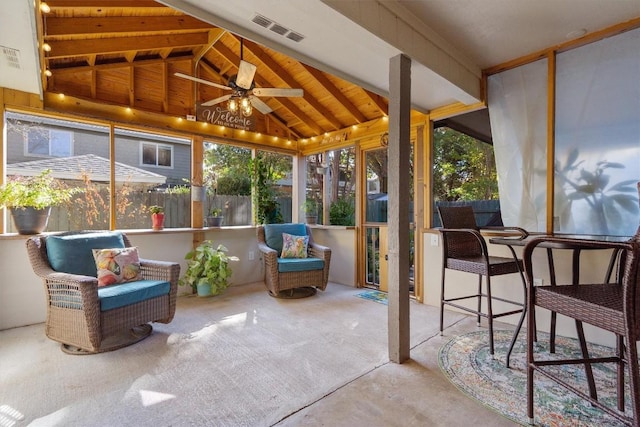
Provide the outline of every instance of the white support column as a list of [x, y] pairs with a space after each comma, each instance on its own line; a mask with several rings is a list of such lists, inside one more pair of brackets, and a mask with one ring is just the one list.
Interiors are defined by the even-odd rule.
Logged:
[[293, 168], [292, 172], [293, 174], [292, 181], [293, 185], [292, 192], [292, 222], [294, 223], [303, 222], [304, 214], [301, 210], [303, 204], [306, 198], [306, 157], [297, 154], [293, 159]]
[[410, 130], [411, 62], [409, 57], [401, 54], [390, 59], [389, 80], [390, 85], [389, 108], [388, 182], [388, 339], [390, 360], [401, 364], [410, 358], [409, 272], [410, 268], [410, 221], [409, 216], [410, 190]]

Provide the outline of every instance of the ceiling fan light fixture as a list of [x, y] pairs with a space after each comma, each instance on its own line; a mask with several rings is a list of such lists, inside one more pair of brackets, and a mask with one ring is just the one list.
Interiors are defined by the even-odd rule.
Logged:
[[243, 98], [243, 101], [247, 101], [246, 107], [245, 105], [243, 105], [241, 110], [243, 115], [246, 117], [248, 117], [252, 115], [252, 106], [248, 99], [247, 98]]
[[238, 109], [238, 102], [236, 98], [234, 97], [233, 97], [229, 99], [228, 106], [228, 110], [232, 112], [232, 113], [236, 113]]

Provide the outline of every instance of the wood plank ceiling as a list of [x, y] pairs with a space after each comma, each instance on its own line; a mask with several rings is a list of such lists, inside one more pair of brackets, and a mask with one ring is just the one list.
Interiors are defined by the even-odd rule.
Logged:
[[[44, 64], [51, 74], [42, 81], [46, 92], [60, 93], [99, 103], [124, 106], [149, 112], [181, 117], [195, 114], [195, 105], [230, 93], [224, 90], [176, 77], [173, 73], [180, 72], [225, 85], [238, 70], [241, 43], [239, 36], [150, 0], [48, 0], [49, 14], [41, 13], [43, 41], [50, 45], [51, 50], [44, 53]], [[261, 98], [274, 112], [264, 115], [254, 109], [257, 132], [295, 140], [317, 136], [381, 118], [387, 114], [387, 99], [248, 40], [244, 40], [243, 59], [258, 66], [254, 80], [256, 87], [303, 88], [303, 98]]]

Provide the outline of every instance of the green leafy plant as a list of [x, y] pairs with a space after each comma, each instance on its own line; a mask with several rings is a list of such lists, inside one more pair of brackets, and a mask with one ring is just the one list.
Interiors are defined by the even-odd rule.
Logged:
[[307, 199], [303, 204], [302, 206], [302, 210], [308, 215], [317, 215], [318, 211], [318, 204], [316, 200], [311, 199]]
[[275, 179], [275, 174], [274, 169], [263, 156], [257, 156], [249, 162], [249, 170], [254, 191], [252, 201], [254, 206], [255, 214], [254, 221], [258, 224], [283, 223], [282, 213], [280, 211], [280, 207], [276, 199], [277, 195], [273, 187]]
[[240, 260], [235, 256], [227, 256], [228, 249], [222, 245], [214, 247], [212, 241], [206, 240], [184, 256], [188, 261], [187, 269], [183, 277], [179, 280], [179, 284], [183, 286], [191, 286], [194, 292], [196, 291], [198, 284], [210, 284], [212, 296], [222, 293], [229, 285], [229, 279], [232, 273], [232, 270], [229, 265], [230, 262]]
[[153, 205], [148, 208], [149, 212], [153, 214], [164, 213], [164, 208], [163, 206]]
[[41, 209], [62, 204], [68, 202], [74, 194], [78, 193], [81, 189], [69, 188], [61, 181], [51, 176], [51, 170], [45, 170], [38, 175], [29, 177], [25, 176], [17, 176], [8, 180], [0, 189], [0, 206], [11, 208], [31, 207], [37, 209]]
[[222, 212], [223, 212], [221, 208], [212, 208], [210, 212], [210, 216], [214, 217], [218, 217], [221, 216]]
[[355, 208], [354, 199], [343, 198], [335, 201], [331, 204], [329, 214], [330, 220], [331, 225], [355, 226]]

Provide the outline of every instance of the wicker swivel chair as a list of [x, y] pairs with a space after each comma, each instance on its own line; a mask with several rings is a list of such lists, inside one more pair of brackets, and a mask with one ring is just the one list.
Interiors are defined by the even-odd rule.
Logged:
[[[535, 359], [533, 316], [529, 316], [527, 339], [527, 408], [530, 424], [534, 422], [534, 372], [541, 373], [626, 424], [636, 426], [640, 426], [640, 372], [638, 364], [638, 354], [636, 342], [640, 340], [640, 227], [635, 236], [627, 242], [619, 243], [602, 241], [594, 242], [557, 237], [541, 237], [533, 240], [525, 246], [523, 257], [529, 293], [528, 310], [532, 314], [536, 307], [541, 307], [571, 318], [575, 319], [582, 353], [582, 358], [548, 361]], [[532, 255], [535, 248], [541, 244], [559, 246], [564, 249], [585, 250], [613, 250], [612, 261], [619, 255], [619, 273], [618, 283], [582, 284], [575, 284], [551, 286], [533, 286], [533, 266]], [[617, 410], [598, 401], [591, 365], [597, 363], [617, 363]], [[595, 358], [589, 356], [582, 328], [582, 321], [615, 334], [617, 339], [615, 353], [608, 357]], [[589, 394], [572, 386], [545, 366], [564, 364], [584, 364]], [[624, 373], [626, 363], [628, 372], [632, 413], [625, 414], [624, 393], [625, 388]]]
[[[27, 251], [33, 270], [43, 281], [46, 294], [47, 313], [45, 327], [46, 336], [61, 343], [63, 351], [70, 354], [91, 354], [115, 350], [142, 340], [152, 333], [150, 322], [170, 323], [173, 319], [176, 307], [177, 289], [180, 265], [176, 263], [140, 259], [141, 273], [143, 280], [117, 285], [98, 287], [98, 279], [93, 276], [54, 270], [51, 265], [58, 263], [60, 252], [54, 259], [50, 258], [52, 247], [48, 253], [47, 243], [51, 238], [66, 239], [63, 248], [69, 248], [68, 257], [82, 264], [93, 263], [92, 268], [95, 273], [95, 264], [91, 250], [87, 253], [82, 246], [98, 248], [131, 247], [129, 239], [123, 233], [70, 232], [54, 235], [40, 235], [29, 238], [26, 242]], [[114, 245], [113, 235], [122, 246]]]
[[[448, 305], [475, 314], [479, 325], [482, 316], [488, 320], [490, 351], [490, 355], [494, 354], [493, 320], [500, 317], [520, 313], [521, 315], [506, 356], [506, 365], [509, 366], [510, 357], [518, 334], [524, 321], [526, 310], [526, 287], [523, 274], [522, 261], [518, 260], [512, 248], [512, 257], [504, 257], [490, 256], [484, 238], [480, 233], [481, 228], [477, 226], [472, 206], [439, 206], [438, 209], [443, 228], [439, 229], [442, 236], [443, 257], [442, 262], [440, 315], [440, 334], [444, 331], [444, 306]], [[447, 298], [445, 290], [445, 274], [447, 270], [454, 270], [478, 275], [478, 288], [475, 294]], [[519, 273], [524, 294], [522, 303], [494, 296], [491, 287], [491, 276]], [[515, 309], [494, 314], [492, 303], [493, 299], [518, 307]], [[523, 236], [527, 234], [525, 230], [515, 227], [481, 227], [485, 229], [507, 231], [515, 231]], [[462, 300], [476, 299], [476, 307], [471, 307], [458, 303]], [[486, 293], [483, 292], [483, 277], [486, 277]], [[486, 299], [486, 310], [483, 310], [483, 299]]]
[[[325, 290], [328, 280], [331, 256], [331, 248], [314, 243], [311, 228], [304, 224], [270, 224], [257, 227], [257, 234], [258, 246], [264, 259], [265, 275], [265, 284], [271, 296], [278, 297], [293, 293], [296, 288], [308, 288]], [[284, 259], [280, 257], [282, 249], [282, 233], [287, 233], [295, 235], [305, 235], [309, 236], [307, 258], [297, 259]]]

